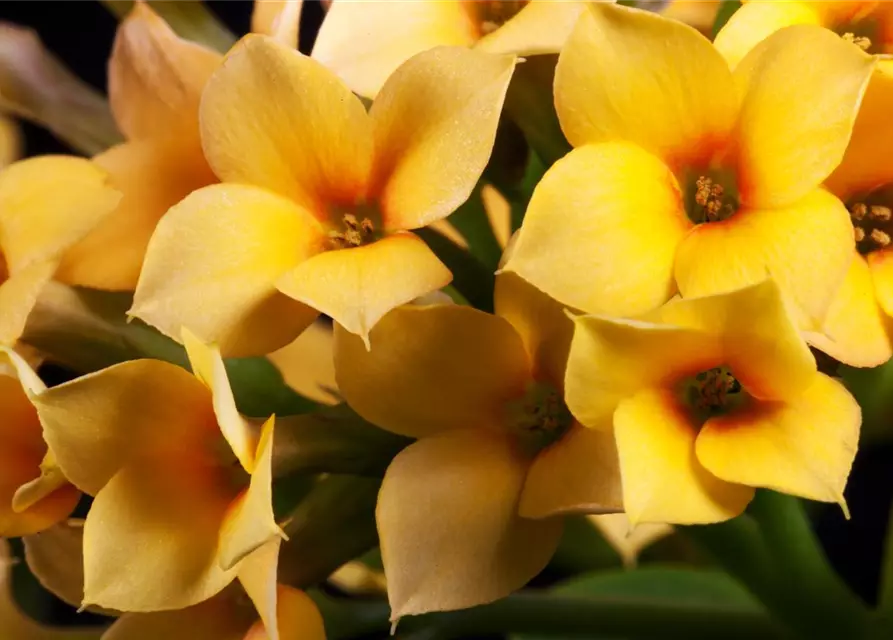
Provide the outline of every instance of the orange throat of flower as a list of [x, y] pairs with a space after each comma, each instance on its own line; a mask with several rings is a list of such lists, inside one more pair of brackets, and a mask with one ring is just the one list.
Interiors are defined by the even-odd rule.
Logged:
[[748, 396], [740, 383], [731, 372], [728, 367], [720, 366], [703, 371], [681, 382], [681, 393], [683, 404], [702, 422], [714, 416], [727, 414], [735, 410], [745, 401]]
[[729, 218], [737, 212], [739, 206], [737, 193], [734, 178], [725, 172], [707, 170], [691, 172], [691, 177], [682, 181], [684, 186], [684, 203], [686, 212], [690, 220], [696, 224], [720, 222]]

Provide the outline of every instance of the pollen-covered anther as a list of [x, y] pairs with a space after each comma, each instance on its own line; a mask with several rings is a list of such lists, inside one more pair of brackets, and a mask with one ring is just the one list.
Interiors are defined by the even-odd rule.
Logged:
[[560, 438], [570, 426], [573, 419], [560, 392], [550, 385], [536, 382], [529, 385], [524, 395], [507, 403], [506, 408], [508, 425], [517, 437], [522, 447], [534, 453]]
[[891, 236], [887, 233], [878, 229], [872, 229], [870, 236], [871, 240], [880, 248], [883, 248], [889, 246], [891, 242]]
[[342, 216], [342, 225], [343, 231], [331, 231], [329, 234], [330, 243], [334, 249], [341, 249], [361, 246], [373, 240], [374, 224], [370, 219], [365, 217], [360, 220], [353, 214], [347, 213]]
[[892, 243], [891, 236], [893, 232], [893, 211], [889, 206], [875, 205], [869, 205], [865, 203], [855, 203], [850, 206], [849, 210], [854, 229], [854, 239], [860, 252], [865, 253], [887, 247]]
[[528, 0], [480, 0], [469, 4], [476, 13], [480, 30], [482, 35], [488, 35], [499, 28], [518, 13], [528, 4]]
[[841, 35], [842, 39], [855, 45], [864, 51], [868, 51], [871, 47], [872, 43], [869, 37], [857, 36], [853, 32], [848, 32]]
[[691, 387], [692, 393], [692, 403], [697, 410], [716, 411], [726, 408], [730, 400], [729, 396], [739, 393], [742, 389], [739, 382], [726, 367], [716, 367], [696, 375]]
[[725, 201], [725, 191], [724, 187], [708, 177], [701, 176], [696, 180], [695, 187], [695, 203], [702, 208], [702, 213], [703, 221], [708, 222], [714, 222], [722, 220], [730, 216], [734, 211], [733, 205]]

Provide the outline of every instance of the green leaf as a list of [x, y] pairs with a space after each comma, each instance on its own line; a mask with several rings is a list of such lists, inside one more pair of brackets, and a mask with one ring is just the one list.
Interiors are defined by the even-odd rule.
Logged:
[[497, 268], [502, 252], [486, 212], [481, 194], [481, 183], [479, 183], [474, 190], [469, 199], [447, 219], [461, 234], [467, 242], [471, 253], [480, 260], [483, 265], [494, 272]]
[[237, 406], [240, 412], [250, 417], [287, 416], [306, 413], [317, 407], [316, 403], [298, 394], [286, 384], [280, 371], [266, 357], [234, 358], [225, 360], [225, 364]]
[[736, 11], [743, 5], [739, 0], [722, 0], [719, 7], [712, 30], [712, 37], [714, 38], [725, 25]]
[[861, 438], [862, 442], [875, 441], [888, 441], [893, 439], [893, 359], [883, 365], [869, 369], [861, 369], [845, 366], [840, 367], [839, 373], [848, 389], [858, 402], [862, 410], [862, 429]]
[[576, 574], [598, 570], [619, 568], [622, 563], [620, 556], [609, 544], [590, 520], [584, 516], [577, 515], [565, 517], [565, 527], [558, 548], [549, 565], [551, 569], [555, 569], [566, 574]]

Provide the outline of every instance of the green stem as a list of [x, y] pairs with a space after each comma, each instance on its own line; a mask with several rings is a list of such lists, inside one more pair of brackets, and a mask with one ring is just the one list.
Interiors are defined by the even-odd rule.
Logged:
[[472, 306], [487, 312], [493, 312], [493, 296], [495, 284], [495, 277], [493, 270], [489, 269], [479, 260], [469, 252], [433, 229], [423, 228], [414, 231], [431, 249], [453, 274], [453, 280], [452, 284], [468, 301]]
[[462, 235], [468, 243], [470, 251], [488, 268], [495, 272], [501, 257], [502, 250], [495, 236], [484, 206], [481, 194], [481, 184], [479, 183], [475, 188], [469, 199], [452, 214], [448, 220]]
[[[236, 41], [235, 37], [200, 0], [191, 0], [172, 1], [167, 0], [149, 0], [149, 4], [155, 12], [161, 16], [180, 37], [206, 46], [212, 49], [222, 52], [228, 51]], [[131, 11], [134, 4], [134, 0], [101, 0], [102, 4], [119, 19], [123, 19]]]

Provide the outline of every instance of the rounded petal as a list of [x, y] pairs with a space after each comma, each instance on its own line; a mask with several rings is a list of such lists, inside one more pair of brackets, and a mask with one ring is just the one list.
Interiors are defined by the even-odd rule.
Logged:
[[522, 393], [529, 378], [529, 367], [522, 342], [507, 320], [465, 306], [453, 305], [416, 306], [408, 305], [393, 310], [382, 319], [371, 334], [372, 350], [367, 350], [360, 338], [339, 327], [335, 328], [335, 367], [338, 386], [348, 404], [370, 422], [399, 434], [420, 437], [452, 429], [493, 427], [502, 424], [503, 402]]
[[555, 102], [562, 129], [572, 145], [621, 140], [639, 145], [672, 164], [707, 159], [723, 144], [734, 123], [737, 98], [728, 66], [709, 41], [691, 27], [653, 13], [606, 3], [590, 3], [581, 16], [560, 55], [555, 78]]
[[893, 250], [884, 250], [870, 253], [867, 257], [867, 261], [870, 268], [876, 296], [878, 302], [885, 313], [889, 316], [893, 316]]
[[327, 69], [319, 63], [267, 37], [250, 34], [242, 39], [227, 56], [222, 66], [210, 79], [203, 95], [200, 112], [202, 143], [208, 161], [221, 181], [245, 183], [263, 187], [295, 200], [302, 208], [325, 220], [330, 205], [352, 205], [365, 196], [372, 155], [372, 130], [364, 105]]
[[394, 70], [413, 55], [441, 45], [470, 46], [477, 38], [476, 27], [462, 1], [416, 2], [393, 3], [389, 2], [352, 2], [348, 0], [335, 0], [331, 5], [321, 26], [314, 45], [312, 56], [334, 72], [356, 93], [369, 98], [374, 97]]
[[161, 136], [182, 137], [195, 141], [198, 136], [198, 109], [202, 91], [208, 79], [221, 62], [222, 55], [192, 42], [179, 38], [163, 19], [152, 10], [147, 3], [136, 3], [134, 9], [118, 28], [109, 65], [109, 99], [115, 119], [124, 134], [131, 139], [157, 138]]
[[874, 367], [883, 364], [893, 356], [893, 345], [890, 340], [893, 335], [893, 320], [882, 311], [877, 301], [871, 271], [865, 259], [854, 252], [853, 258], [844, 281], [834, 298], [829, 309], [821, 332], [812, 333], [807, 336], [808, 343], [847, 365], [859, 367]]
[[86, 159], [66, 156], [41, 156], [14, 163], [0, 172], [0, 249], [5, 258], [7, 271], [12, 275], [33, 263], [56, 259], [69, 247], [82, 238], [115, 209], [121, 195], [109, 185], [109, 175], [97, 165]]
[[779, 286], [799, 327], [810, 332], [819, 329], [836, 292], [842, 283], [851, 260], [853, 248], [853, 232], [848, 213], [840, 201], [825, 191], [816, 189], [792, 205], [776, 209], [745, 209], [723, 221], [699, 225], [680, 243], [676, 258], [675, 279], [683, 297], [703, 296], [729, 291], [757, 283], [771, 277]]
[[788, 206], [806, 195], [827, 178], [843, 158], [861, 102], [874, 68], [874, 59], [829, 30], [809, 25], [798, 25], [785, 28], [762, 41], [735, 67], [734, 78], [743, 99], [737, 125], [735, 150], [739, 192], [742, 202], [750, 207], [761, 208]]
[[679, 524], [703, 524], [723, 521], [739, 515], [751, 500], [755, 492], [752, 488], [724, 481], [714, 476], [702, 466], [695, 454], [696, 426], [670, 390], [646, 389], [622, 402], [615, 413], [614, 421], [623, 485], [624, 507], [632, 525], [642, 522], [663, 522]]
[[233, 598], [228, 598], [221, 595], [184, 609], [146, 613], [126, 613], [116, 620], [102, 636], [102, 640], [157, 640], [161, 638], [168, 640], [245, 640], [245, 635], [256, 616], [250, 607], [236, 605]]
[[69, 605], [79, 607], [83, 599], [83, 521], [68, 520], [41, 532], [23, 538], [24, 552], [28, 568], [44, 588]]
[[118, 145], [94, 158], [94, 162], [108, 171], [112, 184], [122, 192], [123, 197], [117, 208], [80, 241], [66, 251], [55, 278], [71, 285], [113, 290], [132, 290], [136, 287], [148, 243], [159, 220], [171, 207], [195, 190], [216, 181], [201, 153], [200, 148], [191, 149], [178, 142], [148, 140]]
[[484, 52], [514, 54], [522, 56], [552, 54], [558, 54], [564, 45], [579, 17], [585, 8], [585, 3], [572, 0], [561, 2], [555, 2], [551, 0], [532, 0], [514, 16], [498, 28], [483, 37], [476, 43], [475, 48]]
[[515, 65], [514, 56], [485, 54], [459, 47], [439, 47], [414, 56], [401, 65], [386, 82], [370, 109], [375, 143], [373, 190], [380, 191], [380, 203], [383, 223], [387, 230], [414, 229], [446, 217], [468, 199], [489, 160], [504, 99]]
[[736, 10], [716, 36], [714, 44], [733, 70], [750, 50], [771, 34], [785, 27], [799, 24], [822, 25], [821, 16], [810, 3], [798, 1], [781, 2], [771, 1], [756, 1], [750, 0]]
[[264, 354], [288, 343], [316, 318], [318, 314], [276, 291], [275, 281], [319, 249], [322, 233], [315, 220], [291, 201], [261, 189], [243, 185], [210, 185], [193, 193], [165, 215], [151, 239], [130, 314], [144, 320], [175, 340], [179, 340], [182, 327], [187, 327], [206, 343], [217, 343], [226, 356], [239, 356]]
[[4, 281], [0, 281], [0, 345], [13, 345], [21, 337], [29, 316], [35, 305], [40, 294], [47, 282], [51, 280], [57, 267], [57, 263], [50, 261], [32, 263]]
[[253, 4], [251, 20], [251, 32], [270, 36], [289, 48], [297, 49], [298, 45], [300, 19], [304, 0], [264, 0]]
[[376, 514], [392, 619], [428, 612], [460, 609], [490, 602], [503, 597], [520, 588], [544, 568], [556, 548], [562, 528], [562, 519], [530, 520], [517, 516], [517, 505], [527, 466], [525, 460], [514, 450], [507, 436], [485, 431], [460, 430], [425, 438], [411, 445], [396, 456], [387, 470], [379, 496]]
[[696, 449], [698, 460], [710, 473], [726, 481], [754, 487], [763, 487], [820, 501], [844, 503], [843, 492], [857, 448], [861, 416], [859, 405], [839, 381], [818, 373], [813, 384], [803, 393], [784, 402], [755, 403], [739, 412], [708, 419], [697, 438]]
[[330, 405], [338, 404], [340, 397], [335, 378], [333, 332], [331, 325], [320, 321], [312, 324], [290, 344], [268, 355], [268, 359], [275, 365], [282, 375], [286, 384], [301, 395], [318, 403]]
[[691, 226], [684, 212], [678, 185], [671, 171], [661, 161], [638, 147], [623, 143], [607, 143], [577, 148], [553, 165], [536, 187], [514, 249], [504, 269], [515, 272], [562, 303], [589, 313], [629, 316], [648, 311], [668, 300], [675, 293], [673, 262], [677, 246]]
[[[326, 636], [322, 616], [312, 599], [303, 591], [280, 584], [277, 590], [278, 609], [277, 607], [278, 633], [280, 640], [325, 640]], [[272, 634], [268, 634], [261, 623], [255, 623], [244, 640], [271, 640]]]
[[541, 518], [570, 513], [608, 513], [623, 511], [621, 481], [618, 457], [613, 432], [609, 424], [603, 430], [589, 429], [575, 423], [559, 440], [537, 454], [529, 469], [521, 495], [518, 514], [526, 518]]
[[453, 276], [421, 239], [410, 233], [397, 233], [364, 246], [321, 253], [303, 262], [279, 279], [277, 286], [284, 294], [329, 316], [347, 330], [367, 340], [369, 333], [379, 320], [391, 310], [416, 298], [446, 286]]

